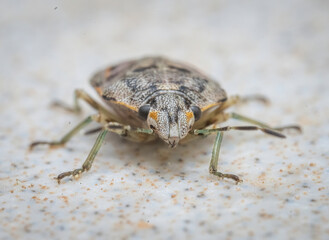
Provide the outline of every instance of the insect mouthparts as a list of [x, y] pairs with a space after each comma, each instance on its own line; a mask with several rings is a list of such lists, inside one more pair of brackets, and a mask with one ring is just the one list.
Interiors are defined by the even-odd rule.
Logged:
[[178, 144], [180, 139], [178, 138], [180, 137], [171, 137], [169, 138], [167, 143], [169, 144], [170, 148], [175, 148]]

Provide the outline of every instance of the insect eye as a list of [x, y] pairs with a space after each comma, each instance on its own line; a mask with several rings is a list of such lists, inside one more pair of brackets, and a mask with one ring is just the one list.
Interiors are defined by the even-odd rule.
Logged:
[[194, 115], [195, 121], [199, 120], [201, 116], [201, 109], [199, 107], [195, 106], [191, 106], [191, 109]]
[[138, 111], [139, 116], [144, 120], [147, 120], [148, 115], [151, 107], [149, 106], [151, 105], [148, 104], [141, 106]]

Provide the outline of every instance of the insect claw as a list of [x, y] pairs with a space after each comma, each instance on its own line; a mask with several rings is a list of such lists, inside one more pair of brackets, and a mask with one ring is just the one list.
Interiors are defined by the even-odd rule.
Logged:
[[34, 148], [35, 147], [38, 145], [41, 145], [48, 144], [48, 142], [42, 141], [37, 141], [32, 143], [29, 145], [29, 149], [31, 152]]
[[302, 133], [302, 128], [300, 126], [296, 125], [288, 125], [286, 126], [278, 127], [274, 128], [275, 130], [282, 131], [292, 129], [300, 133]]

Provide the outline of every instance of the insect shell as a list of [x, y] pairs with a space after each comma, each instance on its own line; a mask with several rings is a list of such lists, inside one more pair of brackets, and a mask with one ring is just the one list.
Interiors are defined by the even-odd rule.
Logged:
[[199, 71], [185, 64], [174, 61], [161, 57], [146, 57], [138, 60], [129, 61], [116, 65], [110, 67], [103, 71], [96, 73], [91, 80], [91, 84], [114, 112], [118, 122], [137, 128], [149, 128], [153, 130], [156, 135], [145, 135], [144, 138], [138, 137], [131, 137], [130, 140], [141, 142], [154, 140], [157, 136], [164, 141], [171, 147], [176, 147], [179, 142], [187, 136], [189, 132], [196, 126], [196, 122], [199, 122], [198, 128], [203, 128], [212, 123], [207, 117], [208, 110], [221, 106], [227, 99], [225, 92], [218, 83], [210, 79]]

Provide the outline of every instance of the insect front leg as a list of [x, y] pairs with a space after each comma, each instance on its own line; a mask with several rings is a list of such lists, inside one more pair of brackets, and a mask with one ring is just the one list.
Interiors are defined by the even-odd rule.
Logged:
[[[99, 134], [94, 145], [91, 150], [88, 156], [82, 166], [83, 167], [70, 171], [64, 172], [58, 175], [57, 180], [59, 184], [61, 180], [62, 179], [69, 176], [73, 176], [74, 178], [78, 178], [83, 172], [88, 171], [91, 167], [98, 152], [102, 144], [107, 133], [108, 131], [113, 132], [118, 134], [122, 136], [135, 137], [139, 134], [153, 134], [153, 131], [150, 129], [141, 129], [143, 128], [132, 129], [129, 125], [125, 125], [115, 122], [108, 122], [104, 127]], [[130, 134], [136, 133], [137, 135], [132, 135]]]
[[103, 129], [98, 136], [95, 143], [90, 152], [88, 156], [83, 164], [81, 168], [76, 169], [72, 171], [70, 171], [64, 172], [58, 175], [56, 179], [60, 185], [61, 178], [62, 179], [68, 176], [73, 176], [74, 178], [78, 178], [81, 174], [82, 173], [89, 170], [90, 169], [97, 154], [101, 146], [108, 131], [107, 129]]
[[221, 178], [228, 178], [233, 180], [236, 181], [237, 184], [242, 181], [239, 177], [233, 174], [227, 174], [217, 171], [219, 156], [220, 149], [223, 136], [223, 132], [218, 132], [216, 137], [212, 152], [212, 155], [209, 167], [209, 172], [212, 174], [217, 176]]
[[284, 135], [269, 128], [264, 127], [252, 126], [226, 126], [226, 127], [207, 129], [197, 129], [193, 131], [194, 136], [195, 135], [202, 136], [206, 136], [215, 133], [217, 133], [216, 139], [213, 147], [211, 161], [210, 160], [209, 172], [221, 178], [228, 178], [232, 179], [236, 181], [236, 183], [242, 182], [238, 176], [232, 174], [228, 174], [222, 173], [217, 171], [218, 162], [219, 158], [219, 153], [224, 131], [237, 130], [249, 131], [252, 130], [259, 130], [267, 134], [269, 134], [273, 136], [281, 138], [285, 138], [285, 136]]

